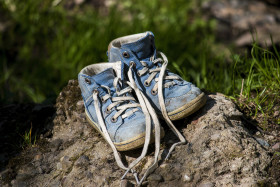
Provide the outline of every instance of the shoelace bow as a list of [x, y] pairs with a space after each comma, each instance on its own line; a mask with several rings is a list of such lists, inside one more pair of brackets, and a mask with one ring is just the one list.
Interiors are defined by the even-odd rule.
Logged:
[[[147, 67], [147, 63], [143, 61], [140, 61], [144, 68], [140, 70], [136, 73], [140, 76], [148, 72], [150, 75], [146, 81], [143, 83], [148, 85], [149, 86], [151, 81], [155, 78], [156, 83], [153, 89], [154, 93], [158, 92], [158, 97], [160, 106], [163, 116], [165, 120], [168, 125], [178, 138], [179, 138], [180, 142], [174, 143], [169, 150], [167, 155], [165, 159], [166, 160], [168, 159], [171, 153], [177, 145], [185, 144], [186, 142], [185, 138], [184, 137], [177, 129], [171, 121], [169, 117], [168, 116], [164, 101], [163, 92], [163, 86], [165, 87], [169, 87], [170, 85], [174, 85], [175, 83], [174, 81], [163, 83], [163, 80], [183, 80], [178, 76], [174, 76], [166, 75], [167, 66], [168, 64], [168, 60], [166, 56], [161, 52], [159, 52], [162, 58], [158, 58], [153, 60], [152, 61], [155, 66], [158, 63], [162, 63], [161, 68], [159, 65], [158, 67], [153, 69], [149, 69], [149, 67]], [[134, 62], [131, 62], [130, 65], [128, 73], [129, 81], [135, 84], [136, 84], [133, 78], [131, 69], [135, 66]], [[135, 89], [133, 86], [133, 89], [138, 90], [139, 90], [136, 85]], [[158, 74], [159, 73], [158, 79], [154, 77]]]
[[[120, 83], [120, 79], [115, 77], [113, 84], [116, 90], [118, 97], [113, 97], [111, 94], [110, 88], [106, 86], [102, 85], [101, 87], [107, 89], [108, 93], [101, 98], [102, 102], [106, 102], [111, 97], [112, 103], [105, 109], [109, 111], [116, 106], [117, 113], [113, 116], [112, 121], [115, 121], [120, 115], [123, 119], [131, 115], [139, 109], [136, 107], [141, 107], [145, 115], [146, 125], [145, 141], [141, 155], [126, 167], [121, 160], [120, 156], [114, 144], [111, 139], [106, 127], [102, 114], [100, 110], [100, 102], [98, 98], [98, 90], [93, 91], [93, 95], [94, 104], [99, 124], [100, 125], [105, 138], [111, 147], [118, 166], [126, 171], [121, 179], [124, 179], [128, 172], [132, 172], [139, 186], [144, 181], [147, 176], [157, 168], [158, 164], [158, 158], [160, 147], [160, 124], [156, 114], [154, 110], [150, 104], [148, 100], [144, 95], [137, 87], [135, 81], [134, 83], [126, 82], [129, 86], [124, 89], [120, 90], [118, 88], [118, 83]], [[147, 154], [148, 146], [150, 142], [152, 126], [151, 117], [152, 117], [154, 123], [155, 139], [155, 151], [154, 162], [146, 171], [140, 181], [139, 180], [136, 172], [132, 168], [138, 164]], [[124, 102], [135, 101], [133, 97], [129, 96], [125, 96], [125, 94], [132, 91], [132, 87], [135, 91], [140, 104], [136, 103], [126, 103]], [[130, 108], [135, 108], [126, 113], [125, 111]]]

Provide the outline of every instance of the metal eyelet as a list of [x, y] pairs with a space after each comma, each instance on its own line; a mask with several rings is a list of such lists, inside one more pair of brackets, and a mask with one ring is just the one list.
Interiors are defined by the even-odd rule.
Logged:
[[113, 117], [111, 118], [111, 122], [115, 123], [116, 121], [117, 123], [117, 119]]
[[151, 94], [153, 95], [157, 95], [158, 92], [155, 90], [151, 90]]
[[125, 51], [122, 53], [123, 57], [128, 58], [130, 57], [129, 53], [126, 51]]
[[145, 80], [144, 83], [145, 86], [147, 87], [151, 85], [151, 81], [149, 84], [147, 80]]
[[130, 61], [129, 65], [135, 67], [136, 67], [136, 65], [134, 61]]
[[108, 114], [111, 112], [107, 107], [105, 112]]
[[103, 97], [101, 99], [102, 103], [106, 102], [105, 101]]
[[91, 80], [87, 78], [85, 78], [85, 82], [88, 84], [91, 84]]

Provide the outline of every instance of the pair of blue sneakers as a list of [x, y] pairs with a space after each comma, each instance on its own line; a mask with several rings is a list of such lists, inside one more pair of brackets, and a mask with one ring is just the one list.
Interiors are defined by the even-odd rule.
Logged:
[[[91, 125], [100, 132], [112, 148], [118, 165], [129, 172], [146, 155], [149, 143], [155, 142], [155, 159], [154, 163], [148, 170], [142, 180], [136, 182], [141, 183], [146, 176], [156, 167], [159, 150], [160, 139], [165, 135], [163, 129], [160, 125], [157, 117], [163, 118], [174, 132], [179, 138], [181, 143], [185, 142], [184, 138], [171, 121], [182, 119], [196, 111], [204, 105], [206, 101], [206, 97], [204, 93], [194, 85], [184, 80], [179, 76], [171, 72], [167, 69], [168, 60], [164, 54], [156, 50], [153, 32], [144, 32], [115, 39], [109, 44], [108, 51], [109, 62], [90, 65], [82, 69], [78, 76], [79, 83], [84, 101], [86, 116]], [[135, 149], [143, 146], [142, 155], [138, 158], [127, 167], [122, 163], [117, 151], [125, 151]]]

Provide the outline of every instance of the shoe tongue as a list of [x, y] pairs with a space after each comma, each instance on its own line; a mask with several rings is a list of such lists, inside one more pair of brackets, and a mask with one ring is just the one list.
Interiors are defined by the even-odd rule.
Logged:
[[[123, 65], [125, 65], [119, 61], [120, 62], [116, 62], [112, 63], [113, 68], [109, 68], [98, 74], [93, 77], [93, 78], [97, 84], [102, 85], [108, 86], [109, 87], [111, 91], [115, 92], [115, 88], [113, 84], [116, 77], [120, 78], [121, 81], [124, 81], [124, 69]], [[123, 88], [118, 84], [117, 83], [117, 88], [119, 89]], [[122, 84], [124, 87], [124, 82]]]
[[98, 74], [93, 77], [96, 83], [98, 83], [100, 85], [104, 85], [110, 87], [108, 88], [112, 88], [113, 87], [113, 83], [115, 76], [116, 78], [113, 68], [110, 68]]
[[144, 59], [149, 58], [152, 56], [153, 56], [155, 50], [154, 37], [152, 34], [148, 33], [147, 34], [147, 35], [134, 42], [127, 43], [123, 43], [122, 46], [122, 48], [128, 48], [133, 52], [134, 52], [136, 56], [137, 56], [139, 60], [143, 60]]

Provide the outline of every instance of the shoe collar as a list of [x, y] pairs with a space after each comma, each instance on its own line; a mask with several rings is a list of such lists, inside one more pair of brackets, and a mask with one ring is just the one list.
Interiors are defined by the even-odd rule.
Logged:
[[81, 82], [80, 86], [83, 91], [83, 95], [85, 96], [86, 100], [91, 96], [93, 90], [96, 89], [100, 90], [102, 96], [106, 93], [102, 94], [103, 90], [99, 87], [102, 85], [108, 86], [112, 92], [115, 92], [115, 88], [114, 88], [113, 84], [115, 77], [121, 77], [121, 62], [115, 62], [113, 63], [102, 63], [94, 64], [87, 66], [80, 71], [79, 76], [79, 82]]
[[137, 59], [142, 60], [146, 59], [146, 60], [153, 56], [154, 56], [156, 49], [154, 39], [154, 35], [152, 32], [148, 31], [148, 32], [141, 33], [118, 38], [112, 41], [109, 45], [108, 49], [108, 53], [109, 61], [114, 61], [124, 59], [122, 60], [128, 61], [131, 56], [135, 56]]

